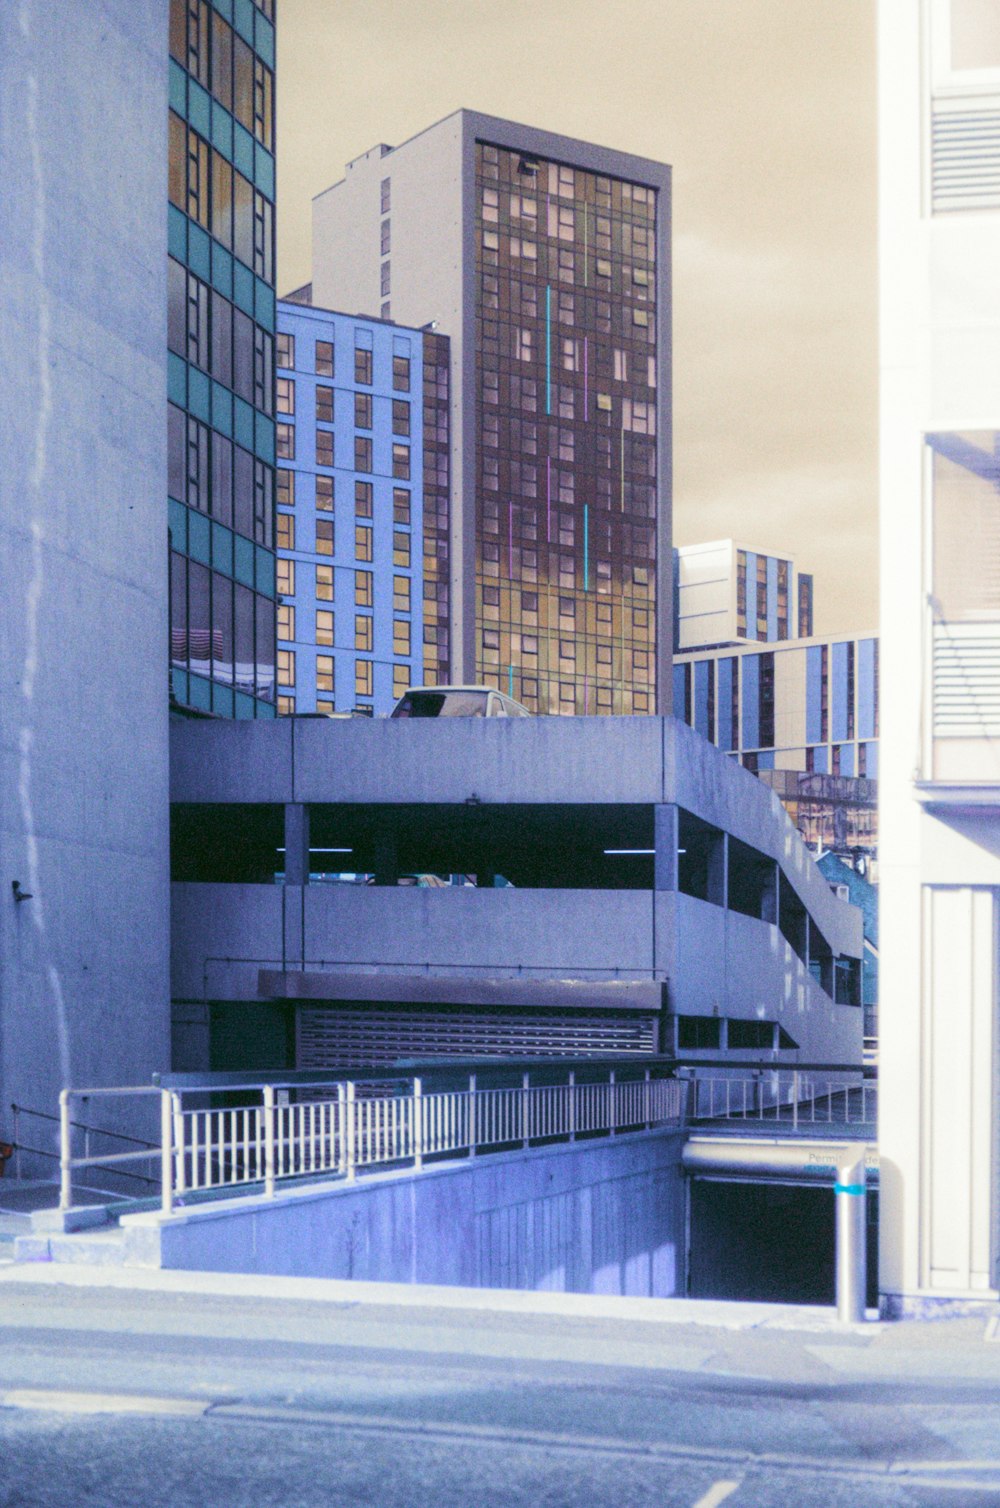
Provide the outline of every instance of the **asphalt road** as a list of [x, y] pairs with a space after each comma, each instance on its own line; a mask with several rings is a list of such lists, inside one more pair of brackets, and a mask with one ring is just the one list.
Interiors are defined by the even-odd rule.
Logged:
[[873, 1327], [869, 1335], [817, 1330], [731, 1329], [574, 1316], [445, 1309], [28, 1282], [7, 1268], [0, 1293], [0, 1506], [211, 1505], [433, 1505], [438, 1508], [586, 1505], [728, 1508], [856, 1508], [860, 1505], [1000, 1505], [1000, 1346], [978, 1320], [925, 1326]]

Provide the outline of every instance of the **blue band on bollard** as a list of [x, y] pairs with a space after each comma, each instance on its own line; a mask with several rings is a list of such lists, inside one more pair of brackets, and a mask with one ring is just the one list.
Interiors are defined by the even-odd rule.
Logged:
[[834, 1183], [834, 1192], [838, 1194], [859, 1195], [864, 1195], [867, 1187], [863, 1184], [850, 1184]]

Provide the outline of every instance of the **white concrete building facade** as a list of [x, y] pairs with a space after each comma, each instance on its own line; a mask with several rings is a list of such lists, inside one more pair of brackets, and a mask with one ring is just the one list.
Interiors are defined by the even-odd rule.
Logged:
[[977, 0], [882, 0], [879, 6], [881, 347], [881, 521], [882, 587], [880, 1140], [882, 1193], [880, 1283], [884, 1312], [895, 1314], [998, 1298], [997, 925], [1000, 890], [1000, 175], [1000, 7]]

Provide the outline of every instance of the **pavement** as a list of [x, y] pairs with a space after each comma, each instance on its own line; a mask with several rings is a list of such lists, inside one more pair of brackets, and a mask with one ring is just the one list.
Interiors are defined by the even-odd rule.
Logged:
[[38, 1262], [0, 1266], [0, 1505], [221, 1505], [351, 1504], [523, 1508], [610, 1504], [639, 1508], [769, 1508], [1000, 1504], [1000, 1316], [840, 1326], [831, 1310], [778, 1305], [642, 1299], [82, 1267]]

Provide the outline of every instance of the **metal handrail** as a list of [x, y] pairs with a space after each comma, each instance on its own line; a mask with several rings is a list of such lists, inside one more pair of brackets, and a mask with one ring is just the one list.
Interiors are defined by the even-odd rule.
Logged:
[[[84, 1122], [73, 1120], [71, 1124], [73, 1128], [83, 1130], [98, 1135], [111, 1137], [150, 1149], [155, 1149], [157, 1144], [145, 1139], [102, 1127], [94, 1126]], [[13, 1114], [18, 1117], [23, 1114], [46, 1120], [59, 1125], [60, 1118], [47, 1112], [43, 1112], [11, 1102], [10, 1108]], [[37, 1149], [24, 1147], [25, 1151], [33, 1151]]]

